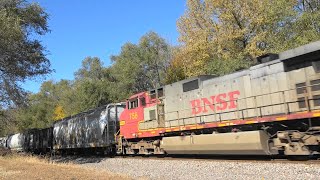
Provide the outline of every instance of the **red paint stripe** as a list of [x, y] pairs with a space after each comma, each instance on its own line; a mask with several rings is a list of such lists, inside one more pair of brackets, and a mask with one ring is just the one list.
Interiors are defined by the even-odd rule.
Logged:
[[[307, 112], [305, 113], [298, 113], [286, 115], [273, 116], [254, 118], [242, 120], [240, 119], [221, 122], [213, 122], [202, 124], [201, 123], [202, 128], [198, 128], [196, 129], [212, 128], [219, 127], [219, 124], [233, 123], [233, 125], [227, 125], [226, 127], [230, 126], [239, 125], [244, 125], [249, 122], [254, 122], [255, 124], [259, 123], [268, 122], [278, 121], [277, 118], [285, 119], [282, 121], [293, 120], [308, 118], [312, 118], [314, 116], [313, 113], [315, 112]], [[179, 127], [175, 127], [173, 128], [165, 128], [159, 129], [155, 131], [155, 134], [152, 134], [151, 131], [143, 131], [141, 136], [138, 137], [151, 137], [158, 136], [161, 134], [160, 131], [165, 132], [169, 129], [172, 131], [175, 129], [180, 129]], [[193, 125], [184, 126], [185, 130], [194, 130], [189, 127], [194, 127], [197, 125], [195, 124], [191, 124]], [[176, 130], [174, 131], [179, 132], [181, 130]], [[252, 124], [254, 123], [249, 123]]]

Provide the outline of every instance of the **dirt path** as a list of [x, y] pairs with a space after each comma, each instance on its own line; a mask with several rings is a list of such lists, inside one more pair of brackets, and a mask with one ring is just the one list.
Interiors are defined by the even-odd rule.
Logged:
[[68, 179], [72, 180], [85, 179], [95, 179], [93, 180], [100, 179], [115, 179], [119, 180], [124, 179], [130, 179], [128, 177], [111, 173], [106, 171], [100, 171], [88, 168], [80, 167], [79, 165], [71, 164], [64, 164], [48, 163], [47, 161], [33, 157], [9, 156], [1, 157], [0, 155], [0, 180], [5, 179], [16, 180], [25, 179], [23, 180], [36, 179]]

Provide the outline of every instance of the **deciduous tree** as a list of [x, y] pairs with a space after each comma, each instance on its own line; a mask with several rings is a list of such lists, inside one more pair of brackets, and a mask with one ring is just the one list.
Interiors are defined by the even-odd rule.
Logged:
[[187, 77], [203, 74], [211, 74], [220, 75], [228, 73], [248, 67], [256, 62], [256, 57], [269, 52], [276, 53], [320, 39], [319, 28], [319, 1], [315, 0], [270, 0], [270, 1], [256, 0], [188, 0], [186, 13], [179, 19], [177, 26], [180, 33], [181, 51], [173, 60], [178, 62], [182, 62], [187, 65], [184, 72]]
[[149, 32], [141, 38], [138, 44], [127, 43], [121, 47], [121, 51], [119, 55], [112, 56], [113, 64], [111, 68], [111, 73], [115, 80], [114, 86], [119, 90], [115, 93], [119, 100], [122, 100], [134, 93], [158, 87], [164, 85], [166, 75], [166, 71], [170, 61], [171, 57], [171, 49], [169, 44], [162, 38], [157, 34], [153, 32]]
[[45, 57], [46, 52], [44, 47], [36, 37], [39, 35], [45, 35], [49, 30], [47, 24], [48, 15], [38, 4], [30, 3], [25, 0], [2, 0], [0, 3], [0, 104], [4, 105], [13, 104], [20, 105], [24, 104], [25, 91], [21, 88], [20, 83], [25, 81], [27, 79], [34, 78], [39, 75], [44, 75], [51, 72], [49, 60]]

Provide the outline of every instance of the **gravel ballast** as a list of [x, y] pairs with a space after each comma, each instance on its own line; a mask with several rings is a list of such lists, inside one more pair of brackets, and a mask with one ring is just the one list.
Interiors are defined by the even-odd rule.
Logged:
[[181, 160], [177, 159], [171, 160], [160, 159], [162, 160], [154, 159], [114, 158], [106, 158], [99, 162], [95, 163], [86, 163], [81, 165], [88, 167], [102, 169], [110, 171], [114, 173], [125, 174], [134, 178], [153, 179], [197, 179], [201, 180], [224, 179], [268, 179], [320, 179], [320, 164], [298, 163], [284, 163], [271, 161], [269, 162], [263, 162], [255, 161], [251, 162], [241, 161], [235, 161], [217, 160], [213, 161], [199, 160]]

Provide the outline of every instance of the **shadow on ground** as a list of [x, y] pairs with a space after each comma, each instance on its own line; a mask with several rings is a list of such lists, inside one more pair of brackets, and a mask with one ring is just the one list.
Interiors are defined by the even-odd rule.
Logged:
[[51, 161], [58, 163], [70, 163], [79, 164], [94, 163], [98, 163], [107, 158], [107, 157], [89, 156], [78, 156], [74, 155], [72, 156], [53, 156], [51, 157]]
[[11, 151], [7, 149], [0, 147], [0, 156], [4, 156], [12, 154], [11, 153]]

